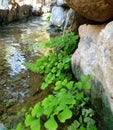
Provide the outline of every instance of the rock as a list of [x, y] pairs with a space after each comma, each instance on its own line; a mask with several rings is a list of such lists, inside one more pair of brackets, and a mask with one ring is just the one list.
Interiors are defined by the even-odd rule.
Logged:
[[[59, 27], [63, 26], [64, 23], [66, 18], [66, 13], [67, 9], [66, 11], [63, 7], [58, 6], [54, 6], [52, 9], [50, 20], [50, 22], [54, 25], [58, 26]], [[60, 14], [60, 15], [59, 16], [59, 14]]]
[[113, 18], [113, 0], [92, 0], [94, 1], [88, 0], [64, 0], [67, 2], [68, 6], [72, 8], [79, 14], [87, 18], [88, 19], [95, 21], [102, 22], [104, 22], [112, 18]]
[[8, 14], [9, 11], [7, 10], [0, 9], [0, 25], [3, 23], [7, 23], [8, 19], [8, 16], [7, 18]]
[[75, 52], [72, 57], [72, 70], [76, 78], [80, 79], [81, 75], [86, 75], [91, 74], [93, 78], [92, 80], [91, 89], [91, 100], [94, 107], [97, 112], [99, 118], [101, 122], [101, 130], [113, 130], [113, 84], [113, 22], [109, 22], [111, 23], [100, 25], [84, 25], [80, 26], [79, 30], [80, 40], [78, 47], [78, 48]]
[[0, 130], [8, 130], [3, 123], [0, 123]]
[[64, 27], [64, 33], [70, 32], [73, 31], [77, 33], [78, 33], [78, 30], [79, 26], [85, 23], [90, 24], [88, 23], [93, 24], [94, 24], [94, 21], [89, 20], [75, 12], [74, 10], [70, 8], [67, 13], [65, 22]]
[[2, 0], [0, 4], [0, 9], [4, 10], [8, 10], [9, 8], [9, 3], [8, 5], [9, 0]]
[[67, 6], [67, 4], [66, 0], [57, 0], [57, 5], [60, 6]]
[[32, 15], [32, 6], [30, 5], [24, 5], [19, 7], [21, 8], [18, 10], [18, 18], [20, 19], [25, 18]]
[[42, 5], [40, 4], [36, 4], [36, 6], [34, 7], [32, 12], [34, 16], [41, 16], [43, 14]]
[[68, 10], [67, 14], [64, 27], [64, 32], [67, 32], [74, 31], [76, 27], [76, 22], [75, 24], [76, 18], [76, 14], [74, 10], [73, 9], [69, 9], [69, 12]]

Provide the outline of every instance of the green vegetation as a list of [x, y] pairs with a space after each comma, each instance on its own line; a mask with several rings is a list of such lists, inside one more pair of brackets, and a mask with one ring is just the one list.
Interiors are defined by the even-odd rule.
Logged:
[[45, 18], [49, 21], [51, 17], [51, 14], [50, 14]]
[[53, 51], [50, 55], [42, 57], [42, 58], [37, 60], [35, 64], [30, 63], [26, 63], [27, 67], [34, 72], [36, 72], [44, 75], [45, 77], [44, 81], [41, 86], [42, 91], [43, 90], [47, 88], [47, 89], [51, 89], [51, 94], [50, 94], [41, 101], [37, 103], [34, 107], [29, 109], [25, 114], [25, 118], [24, 122], [19, 123], [16, 130], [41, 130], [42, 127], [44, 127], [48, 130], [57, 130], [59, 127], [59, 123], [63, 124], [64, 122], [64, 127], [67, 120], [67, 122], [71, 119], [73, 123], [69, 125], [67, 129], [70, 130], [97, 130], [95, 125], [95, 121], [93, 119], [94, 111], [90, 108], [88, 107], [89, 103], [89, 97], [85, 95], [84, 91], [91, 88], [89, 82], [91, 78], [91, 76], [90, 75], [86, 76], [82, 76], [80, 81], [75, 83], [73, 80], [73, 76], [71, 70], [71, 56], [75, 49], [75, 46], [77, 46], [77, 41], [79, 37], [74, 35], [74, 33], [71, 33], [52, 39], [46, 43], [46, 46], [51, 48], [52, 52]]

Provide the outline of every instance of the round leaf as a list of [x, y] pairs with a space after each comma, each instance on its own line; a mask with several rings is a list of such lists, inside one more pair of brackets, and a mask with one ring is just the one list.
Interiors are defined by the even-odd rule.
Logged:
[[61, 112], [58, 116], [58, 120], [59, 118], [60, 122], [64, 123], [66, 120], [71, 118], [72, 116], [72, 111], [67, 107], [66, 107], [63, 112]]
[[46, 121], [44, 125], [48, 130], [56, 130], [58, 126], [57, 122], [55, 121], [54, 116], [52, 116], [49, 118], [50, 119]]

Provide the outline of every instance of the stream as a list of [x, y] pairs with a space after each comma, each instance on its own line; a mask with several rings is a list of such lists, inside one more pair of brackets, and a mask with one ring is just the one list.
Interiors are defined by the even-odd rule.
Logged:
[[39, 94], [38, 93], [38, 97], [36, 96], [38, 92], [41, 82], [43, 78], [39, 75], [31, 72], [25, 67], [23, 63], [26, 62], [33, 62], [41, 56], [45, 55], [49, 52], [40, 47], [40, 44], [44, 42], [48, 39], [49, 39], [49, 35], [47, 31], [46, 30], [49, 25], [48, 20], [47, 22], [46, 17], [45, 15], [41, 17], [32, 17], [22, 20], [18, 22], [8, 24], [0, 27], [0, 123], [3, 123], [6, 127], [15, 129], [14, 128], [15, 122], [14, 122], [18, 114], [21, 110], [23, 108], [27, 108], [35, 104], [37, 100], [41, 100], [42, 97], [43, 99], [43, 92]]

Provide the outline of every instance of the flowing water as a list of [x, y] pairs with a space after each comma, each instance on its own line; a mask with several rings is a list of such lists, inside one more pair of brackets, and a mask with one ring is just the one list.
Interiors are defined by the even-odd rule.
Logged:
[[[46, 20], [46, 19], [45, 15], [41, 17], [30, 17], [29, 19], [25, 19], [20, 22], [11, 23], [0, 27], [0, 122], [4, 123], [6, 126], [10, 127], [13, 121], [17, 115], [17, 111], [21, 110], [22, 107], [29, 106], [34, 103], [37, 99], [35, 95], [38, 93], [39, 87], [41, 83], [42, 77], [27, 70], [27, 68], [22, 64], [25, 62], [34, 62], [38, 57], [47, 53], [45, 49], [44, 51], [40, 46], [40, 44], [44, 42], [48, 39], [49, 39], [49, 35], [46, 31], [46, 30], [49, 25], [49, 24]], [[38, 97], [41, 99], [43, 94]]]

